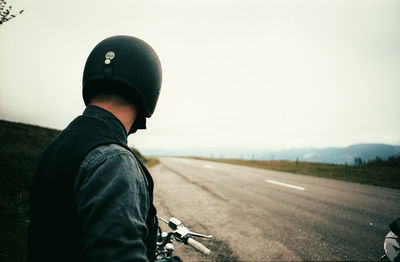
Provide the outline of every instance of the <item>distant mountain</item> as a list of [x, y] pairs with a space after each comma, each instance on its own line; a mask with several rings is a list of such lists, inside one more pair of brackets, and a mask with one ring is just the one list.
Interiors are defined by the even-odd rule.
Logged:
[[306, 149], [290, 150], [269, 152], [263, 155], [262, 159], [266, 159], [271, 158], [271, 154], [275, 154], [274, 159], [280, 159], [293, 160], [298, 157], [299, 161], [329, 163], [336, 163], [341, 164], [346, 163], [353, 164], [355, 158], [360, 158], [364, 161], [372, 160], [378, 157], [382, 159], [386, 159], [391, 156], [400, 155], [400, 146], [396, 146], [383, 144], [357, 144], [342, 148], [337, 148], [333, 147], [320, 149], [310, 148]]
[[386, 159], [391, 156], [400, 155], [400, 146], [383, 144], [356, 144], [350, 146], [341, 148], [335, 147], [324, 148], [320, 149], [316, 148], [306, 148], [287, 150], [258, 150], [234, 148], [207, 148], [205, 149], [195, 148], [172, 150], [150, 149], [141, 149], [141, 151], [144, 155], [163, 156], [195, 156], [213, 158], [236, 158], [262, 160], [291, 160], [295, 161], [297, 157], [300, 161], [311, 162], [330, 163], [345, 164], [343, 163], [354, 164], [354, 158], [360, 158], [364, 161], [372, 160], [378, 157], [382, 159]]

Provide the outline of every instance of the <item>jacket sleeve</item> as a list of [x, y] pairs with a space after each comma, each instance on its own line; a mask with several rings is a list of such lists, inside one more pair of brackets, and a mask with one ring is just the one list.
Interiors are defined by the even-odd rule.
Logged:
[[144, 239], [148, 232], [146, 222], [150, 201], [146, 179], [137, 161], [131, 152], [117, 145], [100, 146], [91, 152], [85, 157], [75, 182], [75, 194], [77, 206], [77, 212], [82, 228], [83, 244], [85, 261], [148, 261]]

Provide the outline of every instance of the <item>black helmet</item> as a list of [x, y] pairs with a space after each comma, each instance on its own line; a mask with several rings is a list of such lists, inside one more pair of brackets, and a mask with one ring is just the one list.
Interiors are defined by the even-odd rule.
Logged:
[[154, 50], [145, 42], [137, 38], [130, 36], [114, 36], [106, 39], [97, 44], [88, 57], [85, 66], [83, 76], [83, 98], [86, 105], [88, 105], [93, 96], [100, 92], [120, 94], [135, 104], [139, 111], [137, 119], [133, 125], [134, 130], [146, 128], [146, 118], [150, 118], [155, 109], [160, 91], [162, 78], [161, 65], [158, 57]]

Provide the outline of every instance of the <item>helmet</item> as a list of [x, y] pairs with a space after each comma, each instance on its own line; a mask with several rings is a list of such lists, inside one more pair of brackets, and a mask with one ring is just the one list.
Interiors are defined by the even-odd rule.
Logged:
[[134, 124], [130, 133], [134, 132], [138, 129], [146, 129], [146, 118], [150, 118], [155, 109], [161, 88], [162, 74], [160, 61], [154, 50], [144, 41], [131, 36], [120, 35], [107, 38], [96, 45], [89, 55], [86, 62], [83, 75], [83, 88], [82, 92], [85, 105], [88, 105], [93, 96], [99, 93], [112, 93], [119, 94], [128, 100], [133, 102], [138, 110], [138, 116]]

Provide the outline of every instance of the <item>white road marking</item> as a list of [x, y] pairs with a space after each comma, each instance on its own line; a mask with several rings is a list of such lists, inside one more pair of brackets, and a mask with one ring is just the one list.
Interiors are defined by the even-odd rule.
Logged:
[[280, 182], [274, 180], [266, 179], [265, 182], [278, 185], [283, 186], [290, 188], [304, 191], [306, 189], [303, 187], [293, 185]]
[[206, 164], [204, 166], [205, 168], [214, 169], [214, 166]]
[[187, 163], [188, 163], [190, 162], [186, 159], [180, 158], [169, 158], [173, 161]]

